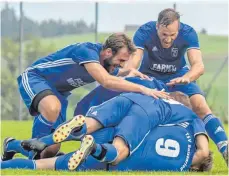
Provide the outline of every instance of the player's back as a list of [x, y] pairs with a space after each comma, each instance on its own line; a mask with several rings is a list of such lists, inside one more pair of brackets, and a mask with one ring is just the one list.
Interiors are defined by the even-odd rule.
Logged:
[[156, 99], [153, 97], [137, 93], [124, 93], [119, 96], [123, 96], [129, 99], [140, 106], [147, 114], [152, 121], [153, 121], [152, 125], [154, 125], [151, 127], [155, 127], [155, 125], [163, 125], [168, 123], [172, 123], [176, 124], [187, 121], [190, 121], [196, 118], [197, 118], [196, 114], [190, 109], [184, 105], [172, 99], [167, 100], [165, 99]]
[[191, 164], [192, 160], [195, 150], [193, 130], [187, 123], [183, 123], [182, 125], [158, 127], [149, 133], [149, 134], [144, 141], [136, 151], [128, 158], [120, 163], [116, 166], [110, 166], [110, 170], [139, 170], [150, 171], [154, 170], [156, 171], [160, 170], [167, 171], [183, 171], [188, 170]]
[[70, 91], [73, 89], [89, 83], [93, 82], [94, 80], [86, 70], [82, 64], [89, 62], [99, 62], [99, 55], [102, 48], [102, 44], [95, 44], [88, 42], [83, 43], [78, 43], [70, 45], [47, 56], [41, 58], [34, 62], [31, 66], [27, 68], [25, 72], [33, 72], [40, 76], [44, 78], [53, 86], [59, 91]]

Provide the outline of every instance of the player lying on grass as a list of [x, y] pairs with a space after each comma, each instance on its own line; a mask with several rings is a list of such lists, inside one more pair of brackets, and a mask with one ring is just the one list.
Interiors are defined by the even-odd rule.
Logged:
[[[208, 144], [207, 138], [201, 140], [201, 143], [197, 142], [196, 145], [199, 147], [194, 158], [193, 157], [195, 149], [195, 142], [193, 128], [193, 122], [197, 117], [190, 108], [185, 106], [190, 106], [189, 99], [182, 93], [176, 92], [171, 95], [175, 99], [184, 103], [184, 105], [174, 100], [155, 99], [141, 94], [131, 93], [122, 94], [96, 107], [92, 108], [88, 111], [86, 120], [80, 115], [66, 123], [58, 127], [53, 134], [36, 140], [35, 139], [24, 141], [20, 144], [25, 148], [35, 150], [32, 153], [36, 155], [46, 147], [61, 142], [71, 140], [77, 140], [87, 133], [88, 134], [103, 128], [116, 126], [113, 138], [113, 144], [107, 142], [102, 144], [95, 144], [93, 137], [88, 135], [83, 138], [80, 150], [56, 159], [46, 160], [52, 163], [53, 169], [55, 164], [56, 169], [64, 169], [75, 170], [90, 153], [98, 162], [109, 163], [116, 166], [120, 162], [120, 170], [172, 170], [181, 171], [189, 169], [193, 158], [193, 165], [197, 168], [204, 158], [209, 157]], [[173, 136], [171, 132], [161, 131], [158, 136], [168, 134], [166, 138], [159, 137], [156, 142], [150, 138], [155, 134], [151, 132], [159, 125], [165, 125], [172, 124], [186, 131], [177, 135], [177, 133]], [[32, 160], [15, 159], [17, 160], [7, 161], [2, 163], [2, 168], [7, 168], [11, 167], [18, 168], [24, 168], [29, 165], [29, 168], [33, 168], [34, 164]], [[139, 149], [143, 150], [135, 157], [142, 157], [142, 164], [136, 164], [141, 158], [135, 159], [135, 163], [130, 159]], [[123, 166], [121, 161], [127, 158], [132, 165]], [[155, 158], [150, 162], [150, 156]], [[162, 162], [159, 165], [154, 162]], [[154, 144], [149, 144], [151, 140]], [[41, 165], [37, 168], [43, 168]], [[22, 161], [25, 161], [23, 166]]]
[[[199, 119], [193, 121], [194, 132], [194, 136], [190, 133], [191, 125], [186, 123], [170, 126], [159, 126], [152, 130], [139, 147], [133, 154], [126, 159], [115, 166], [108, 163], [100, 162], [92, 156], [88, 156], [86, 160], [77, 167], [76, 171], [104, 170], [109, 171], [136, 171], [140, 170], [145, 171], [164, 171], [168, 170], [173, 171], [184, 171], [188, 169], [198, 171], [209, 171], [212, 167], [212, 153], [208, 154], [208, 142], [207, 137], [204, 132], [204, 126], [199, 122], [195, 122]], [[16, 169], [34, 169], [69, 170], [68, 163], [70, 157], [76, 152], [72, 152], [65, 155], [57, 157], [37, 160], [22, 159], [20, 158], [5, 161], [1, 163], [1, 169], [7, 169], [13, 168]], [[111, 127], [102, 129], [92, 134], [97, 144], [110, 143], [114, 139], [115, 127]], [[171, 156], [171, 152], [175, 152], [178, 148], [174, 148], [174, 142], [177, 142], [179, 147], [179, 156], [175, 157]], [[193, 146], [195, 141], [196, 150], [192, 159]], [[187, 141], [192, 139], [191, 143]], [[156, 151], [156, 145], [158, 148]]]
[[[146, 79], [147, 77], [135, 69], [126, 69], [115, 73], [115, 67], [119, 66], [129, 59], [131, 54], [135, 51], [135, 47], [129, 38], [129, 37], [122, 33], [114, 33], [108, 37], [104, 44], [98, 43], [92, 43], [88, 42], [72, 44], [49, 55], [38, 59], [21, 74], [18, 78], [18, 85], [21, 96], [31, 115], [34, 116], [34, 121], [32, 131], [32, 138], [38, 138], [50, 134], [62, 123], [66, 121], [66, 111], [68, 104], [67, 98], [72, 90], [87, 84], [97, 81], [106, 88], [118, 91], [140, 92], [148, 95], [161, 97], [165, 97], [168, 95], [164, 92], [149, 89], [145, 87], [131, 83], [121, 78], [111, 75], [114, 74], [120, 76], [132, 75], [139, 76]], [[41, 157], [54, 156], [59, 149], [60, 145], [53, 145], [52, 147], [48, 148], [42, 153]]]

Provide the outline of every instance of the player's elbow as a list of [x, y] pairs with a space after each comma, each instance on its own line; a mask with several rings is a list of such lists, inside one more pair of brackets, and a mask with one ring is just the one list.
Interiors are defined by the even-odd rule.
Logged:
[[205, 70], [204, 65], [202, 63], [199, 67], [199, 72], [200, 76], [204, 74]]
[[205, 159], [209, 157], [209, 150], [201, 150], [201, 155], [202, 159]]

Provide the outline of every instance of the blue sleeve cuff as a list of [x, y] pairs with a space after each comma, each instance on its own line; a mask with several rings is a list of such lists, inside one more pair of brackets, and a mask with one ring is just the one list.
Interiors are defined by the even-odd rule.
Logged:
[[116, 76], [118, 75], [119, 71], [119, 67], [116, 67], [112, 73], [111, 74], [111, 75]]

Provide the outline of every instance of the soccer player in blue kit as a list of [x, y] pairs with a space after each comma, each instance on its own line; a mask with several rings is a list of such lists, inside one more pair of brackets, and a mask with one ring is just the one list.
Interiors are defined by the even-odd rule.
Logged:
[[[110, 75], [109, 73], [117, 74], [117, 76], [135, 75], [144, 78], [148, 77], [134, 69], [125, 69], [117, 72], [115, 68], [128, 60], [131, 54], [135, 51], [135, 47], [129, 38], [124, 33], [116, 33], [108, 37], [104, 44], [99, 43], [95, 44], [89, 42], [70, 45], [60, 50], [45, 57], [41, 58], [36, 61], [21, 74], [18, 78], [19, 91], [31, 115], [35, 116], [32, 131], [32, 138], [39, 138], [53, 132], [57, 126], [66, 121], [66, 110], [68, 102], [67, 98], [71, 91], [76, 88], [92, 82], [97, 81], [106, 88], [118, 91], [122, 91], [139, 92], [148, 95], [162, 97], [166, 97], [167, 93], [160, 91], [150, 89], [140, 85], [134, 84], [115, 76]], [[44, 151], [41, 157], [47, 157], [54, 156], [59, 149], [60, 145], [54, 145]], [[6, 160], [13, 157], [14, 153], [12, 152], [2, 156], [2, 160]], [[9, 141], [14, 140], [11, 138], [7, 138], [4, 142], [4, 149]]]
[[[197, 34], [191, 26], [180, 22], [180, 14], [173, 9], [165, 9], [159, 13], [158, 20], [156, 21], [151, 21], [141, 26], [136, 32], [133, 38], [134, 43], [137, 47], [137, 51], [133, 55], [132, 59], [127, 62], [126, 67], [131, 68], [139, 68], [139, 71], [149, 76], [152, 76], [159, 80], [163, 81], [167, 85], [170, 92], [177, 91], [181, 91], [189, 96], [194, 111], [203, 121], [205, 125], [205, 128], [209, 136], [217, 146], [219, 151], [221, 152], [227, 164], [228, 164], [228, 139], [219, 118], [214, 115], [207, 104], [203, 93], [195, 82], [204, 72], [204, 68]], [[105, 91], [100, 92], [101, 88], [97, 88], [80, 102], [77, 105], [75, 114], [81, 111], [84, 113], [84, 105], [88, 106], [92, 103], [98, 104], [96, 102], [99, 98], [106, 100], [108, 96]], [[188, 66], [185, 60], [185, 53], [187, 52], [188, 59], [191, 67]], [[100, 95], [98, 99], [97, 95]]]
[[[86, 133], [90, 133], [103, 127], [109, 127], [93, 133], [96, 143], [95, 145], [92, 136], [86, 135], [82, 141], [81, 148], [75, 152], [70, 153], [59, 157], [46, 159], [36, 160], [17, 159], [1, 162], [2, 169], [11, 168], [44, 169], [69, 170], [75, 170], [76, 168], [80, 171], [96, 169], [97, 170], [106, 170], [108, 165], [110, 170], [118, 170], [122, 171], [131, 170], [145, 170], [143, 171], [158, 170], [183, 171], [190, 169], [191, 165], [193, 169], [201, 171], [210, 170], [212, 160], [211, 155], [208, 150], [208, 141], [205, 135], [199, 135], [204, 133], [204, 125], [201, 126], [201, 122], [195, 122], [200, 119], [186, 106], [190, 106], [187, 97], [180, 93], [173, 93], [172, 97], [186, 104], [185, 105], [173, 100], [166, 100], [150, 98], [140, 94], [128, 93], [116, 97], [99, 106], [90, 109], [87, 115], [89, 118], [84, 119], [84, 117], [79, 115], [58, 127], [54, 134], [44, 137], [38, 140], [48, 145], [52, 145], [53, 143], [76, 139], [76, 137]], [[36, 148], [40, 144], [30, 140], [28, 142]], [[75, 127], [79, 127], [79, 122], [83, 128], [76, 131]], [[94, 157], [90, 157], [84, 162], [83, 162], [89, 153]], [[86, 120], [85, 124], [80, 123], [84, 120]], [[160, 123], [162, 127], [157, 127]], [[127, 157], [123, 162], [119, 162]], [[115, 129], [111, 127], [116, 125]], [[113, 141], [113, 144], [107, 143]], [[112, 165], [106, 164], [111, 162]], [[195, 145], [197, 149], [195, 152]]]

